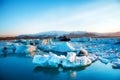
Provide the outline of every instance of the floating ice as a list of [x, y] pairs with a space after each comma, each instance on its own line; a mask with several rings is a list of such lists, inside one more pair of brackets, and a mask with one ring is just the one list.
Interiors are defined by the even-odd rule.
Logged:
[[76, 56], [74, 61], [72, 63], [70, 60], [66, 59], [65, 58], [62, 62], [62, 66], [67, 68], [68, 67], [74, 67], [85, 66], [91, 64], [92, 62], [88, 57], [84, 56], [78, 57]]
[[120, 59], [118, 59], [115, 63], [114, 61], [112, 66], [115, 68], [120, 68]]
[[75, 51], [75, 49], [70, 43], [66, 42], [60, 42], [62, 43], [49, 44], [44, 45], [40, 45], [39, 48], [46, 51], [51, 51], [64, 52], [70, 52]]
[[89, 56], [87, 56], [92, 62], [96, 61], [98, 57], [97, 56], [93, 54], [89, 54]]
[[103, 63], [107, 64], [109, 61], [109, 60], [101, 57], [97, 58]]
[[49, 59], [48, 61], [48, 65], [52, 67], [58, 67], [58, 66], [60, 63], [61, 57], [56, 55], [57, 54], [50, 53], [48, 60]]
[[33, 63], [38, 64], [41, 66], [48, 66], [48, 63], [47, 65], [49, 55], [44, 55], [46, 54], [42, 55], [34, 55], [33, 62]]
[[69, 52], [68, 51], [66, 58], [68, 60], [71, 62], [75, 62], [76, 54], [77, 53]]
[[35, 46], [27, 45], [20, 45], [16, 46], [16, 48], [15, 53], [18, 54], [28, 54], [36, 50], [36, 47]]
[[90, 56], [92, 57], [80, 56], [76, 56], [76, 53], [72, 52], [68, 52], [67, 56], [66, 57], [63, 55], [61, 55], [59, 56], [53, 53], [41, 55], [35, 55], [33, 59], [33, 63], [38, 64], [40, 66], [47, 67], [51, 66], [49, 67], [58, 67], [59, 65], [63, 65], [62, 66], [67, 68], [68, 67], [72, 67], [85, 66], [91, 64], [92, 62], [91, 58], [96, 58], [92, 60], [95, 60], [97, 58]]
[[112, 53], [110, 54], [102, 57], [109, 59], [117, 58], [117, 55]]
[[54, 67], [58, 67], [58, 66], [63, 58], [66, 58], [63, 56], [57, 56], [57, 55], [50, 52], [50, 54], [39, 55], [35, 55], [33, 59], [33, 63], [37, 64], [41, 66], [48, 67], [49, 66]]
[[0, 46], [0, 54], [13, 54], [15, 50], [15, 46], [12, 44], [5, 44], [7, 45]]
[[62, 42], [64, 43], [59, 43], [55, 45], [54, 46], [52, 49], [53, 51], [64, 52], [70, 52], [75, 51], [75, 49], [71, 44], [67, 42]]
[[86, 50], [82, 48], [82, 50], [81, 48], [77, 55], [81, 56], [80, 55], [88, 56], [88, 54], [87, 50]]

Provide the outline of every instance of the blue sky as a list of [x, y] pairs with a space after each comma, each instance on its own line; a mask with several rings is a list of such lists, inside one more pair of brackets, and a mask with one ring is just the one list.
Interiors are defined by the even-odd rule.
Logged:
[[120, 0], [1, 0], [0, 3], [0, 36], [11, 36], [23, 34], [30, 34], [47, 31], [79, 31], [98, 32], [113, 32], [120, 31]]

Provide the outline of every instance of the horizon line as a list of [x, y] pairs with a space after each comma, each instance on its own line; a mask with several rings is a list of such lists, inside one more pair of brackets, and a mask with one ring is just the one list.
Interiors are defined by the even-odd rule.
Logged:
[[34, 33], [30, 33], [26, 34], [28, 33], [20, 34], [12, 34], [10, 35], [0, 34], [0, 37], [14, 37], [22, 35], [32, 35], [40, 33], [51, 32], [81, 32], [94, 33], [104, 34], [111, 33], [116, 33], [120, 32], [120, 31], [116, 31], [106, 32], [101, 32], [89, 31], [76, 31], [78, 30], [74, 31], [70, 31], [58, 30], [51, 30], [47, 31], [43, 31]]

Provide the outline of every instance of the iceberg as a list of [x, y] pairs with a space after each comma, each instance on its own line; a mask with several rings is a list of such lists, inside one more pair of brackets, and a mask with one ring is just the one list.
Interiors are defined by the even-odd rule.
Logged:
[[88, 54], [87, 50], [83, 49], [81, 49], [78, 53], [77, 55], [79, 56], [84, 55], [84, 56], [88, 56]]
[[89, 56], [87, 56], [92, 62], [96, 61], [98, 58], [99, 57], [93, 54], [89, 54]]
[[117, 55], [112, 53], [110, 54], [102, 57], [109, 59], [117, 58]]
[[[88, 65], [92, 63], [92, 60], [91, 59], [95, 60], [96, 59], [96, 57], [87, 57], [87, 56], [76, 56], [76, 53], [75, 52], [69, 52], [67, 53], [67, 56], [61, 55], [59, 56], [51, 52], [49, 54], [43, 54], [43, 55], [36, 55], [33, 57], [33, 63], [43, 67], [59, 67], [60, 64], [62, 67], [64, 67], [64, 68], [70, 68], [70, 67], [79, 67], [79, 66], [85, 66]], [[92, 58], [95, 58], [95, 59]]]
[[50, 54], [48, 60], [48, 65], [52, 67], [58, 67], [58, 66], [60, 63], [61, 57], [56, 55], [57, 54], [54, 54], [50, 52]]
[[32, 52], [36, 51], [36, 47], [31, 45], [21, 45], [23, 44], [16, 46], [15, 54], [28, 54]]
[[49, 66], [47, 65], [48, 59], [49, 56], [44, 54], [45, 55], [34, 55], [33, 62], [33, 63], [38, 64], [41, 66]]
[[61, 43], [55, 44], [53, 48], [52, 49], [53, 51], [64, 52], [70, 52], [75, 51], [75, 49], [71, 44], [67, 42], [65, 42]]
[[120, 68], [120, 59], [116, 59], [118, 60], [112, 63], [113, 64], [112, 67], [115, 68]]
[[70, 62], [70, 60], [66, 59], [65, 58], [62, 62], [62, 66], [65, 68], [75, 67], [84, 66], [91, 64], [92, 62], [88, 57], [84, 56], [80, 57], [76, 57], [74, 62]]
[[116, 68], [120, 68], [120, 62], [114, 62], [112, 66], [112, 67]]
[[39, 55], [35, 55], [33, 59], [33, 63], [37, 64], [43, 67], [43, 66], [46, 67], [50, 66], [53, 67], [58, 67], [58, 66], [63, 58], [65, 58], [65, 56], [61, 55], [62, 56], [57, 56], [57, 55], [52, 53], [51, 51], [49, 54]]
[[0, 46], [0, 54], [13, 54], [14, 53], [16, 48], [15, 47], [13, 44], [9, 44], [9, 45]]
[[76, 53], [70, 52], [68, 52], [66, 58], [68, 60], [71, 62], [74, 62], [76, 57]]
[[109, 63], [109, 60], [101, 57], [99, 55], [99, 58], [98, 58], [101, 62], [106, 64]]
[[38, 46], [38, 48], [44, 51], [49, 51], [55, 46], [53, 44], [49, 45], [50, 44], [44, 44], [46, 45], [42, 45]]
[[116, 55], [119, 59], [120, 57], [120, 53], [117, 53]]
[[41, 45], [40, 44], [39, 48], [45, 51], [50, 51], [63, 52], [70, 52], [75, 51], [75, 48], [68, 42], [62, 42], [60, 43], [49, 44]]

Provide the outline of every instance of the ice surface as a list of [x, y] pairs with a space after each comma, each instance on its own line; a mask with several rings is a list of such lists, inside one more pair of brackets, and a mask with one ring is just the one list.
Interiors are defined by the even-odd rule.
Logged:
[[108, 62], [109, 64], [109, 60], [101, 57], [97, 58], [103, 63], [107, 64]]
[[51, 44], [49, 45], [50, 44], [44, 45], [40, 45], [39, 48], [46, 51], [50, 51], [51, 49], [51, 51], [64, 52], [70, 52], [75, 51], [75, 48], [72, 46], [73, 45], [67, 42], [62, 42], [60, 43]]
[[73, 45], [67, 42], [62, 42], [64, 43], [57, 44], [51, 49], [57, 51], [61, 52], [59, 51], [64, 52], [70, 52], [75, 50], [76, 49], [72, 46]]
[[[91, 61], [90, 57], [82, 56], [79, 57], [75, 55], [77, 54], [73, 52], [68, 52], [67, 56], [61, 55], [59, 56], [55, 54], [50, 52], [50, 54], [45, 55], [47, 54], [41, 55], [35, 55], [33, 59], [33, 63], [40, 65], [38, 66], [50, 67], [48, 66], [53, 67], [58, 67], [59, 65], [63, 65], [62, 66], [67, 68], [68, 67], [73, 67], [84, 66], [88, 65], [92, 63], [92, 59]], [[94, 57], [90, 56], [93, 58], [94, 58]], [[97, 58], [93, 59], [95, 60]]]
[[120, 59], [116, 59], [118, 60], [112, 63], [114, 64], [112, 66], [116, 68], [120, 68]]
[[76, 53], [70, 52], [68, 52], [66, 58], [69, 62], [75, 62], [76, 57]]
[[62, 55], [63, 56], [57, 56], [57, 55], [50, 52], [49, 54], [39, 55], [35, 55], [33, 59], [33, 63], [37, 64], [41, 66], [47, 67], [51, 66], [52, 67], [58, 67], [58, 66], [63, 58], [66, 58]]
[[89, 56], [87, 56], [92, 62], [96, 61], [98, 58], [99, 57], [93, 54], [89, 54]]
[[36, 47], [35, 46], [27, 45], [21, 45], [23, 44], [16, 46], [15, 54], [28, 54], [36, 50]]
[[48, 66], [47, 61], [48, 63], [48, 57], [50, 56], [46, 55], [35, 55], [33, 59], [33, 63], [38, 64], [41, 66], [45, 66], [43, 67]]
[[88, 56], [88, 51], [82, 48], [79, 50], [78, 51], [80, 52], [77, 52], [77, 55], [83, 55]]

